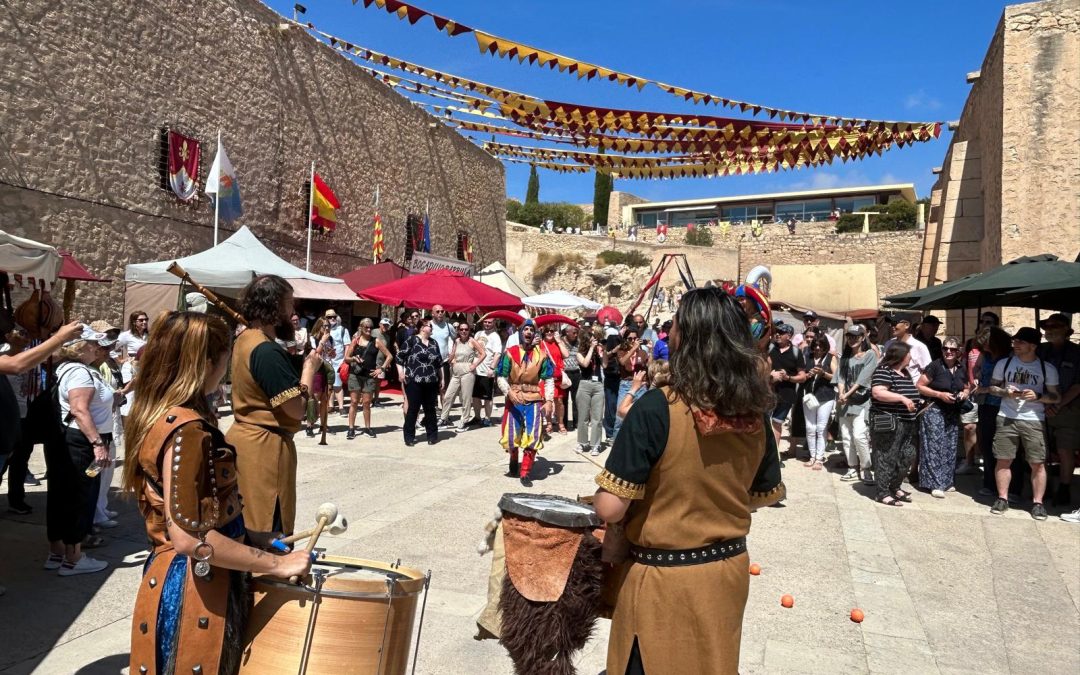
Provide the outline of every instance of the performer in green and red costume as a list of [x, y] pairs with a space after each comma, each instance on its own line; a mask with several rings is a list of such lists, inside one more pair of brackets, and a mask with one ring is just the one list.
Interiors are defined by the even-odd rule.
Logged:
[[[509, 454], [509, 476], [518, 475], [523, 486], [531, 486], [529, 474], [537, 453], [543, 448], [543, 424], [541, 410], [544, 400], [552, 401], [555, 385], [553, 379], [555, 365], [541, 348], [537, 340], [537, 325], [534, 320], [517, 317], [520, 322], [518, 333], [520, 343], [505, 350], [498, 362], [495, 370], [498, 386], [506, 397], [505, 408], [502, 423], [501, 445]], [[524, 453], [519, 466], [519, 450]]]

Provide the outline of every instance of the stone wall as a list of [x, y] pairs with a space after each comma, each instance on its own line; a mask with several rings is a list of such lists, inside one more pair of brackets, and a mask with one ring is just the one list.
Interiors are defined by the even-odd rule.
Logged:
[[[917, 275], [923, 233], [918, 231], [860, 234], [834, 234], [832, 224], [803, 224], [794, 236], [788, 233], [786, 226], [767, 226], [762, 237], [753, 239], [748, 232], [733, 232], [727, 240], [715, 232], [713, 247], [686, 246], [683, 241], [685, 230], [673, 227], [664, 246], [645, 241], [630, 242], [620, 236], [613, 244], [617, 250], [639, 249], [656, 264], [664, 253], [685, 253], [695, 279], [699, 285], [708, 280], [742, 280], [754, 266], [764, 265], [776, 268], [811, 265], [813, 270], [799, 269], [798, 274], [808, 273], [837, 279], [837, 283], [861, 283], [871, 285], [877, 290], [871, 299], [867, 294], [839, 294], [826, 286], [812, 291], [812, 296], [797, 298], [807, 305], [837, 311], [862, 309], [866, 306], [840, 306], [856, 296], [869, 307], [878, 307], [880, 297], [912, 289]], [[612, 248], [612, 240], [597, 236], [542, 234], [534, 228], [515, 226], [507, 231], [507, 267], [517, 276], [542, 291], [553, 289], [569, 281], [564, 275], [538, 281], [533, 279], [532, 272], [540, 253], [581, 254], [589, 264], [601, 251]], [[608, 298], [602, 279], [581, 280], [581, 286], [591, 297]], [[678, 284], [677, 274], [672, 270], [664, 285]], [[796, 298], [779, 298], [794, 302]]]
[[401, 259], [405, 246], [404, 217], [430, 204], [434, 253], [455, 258], [458, 230], [470, 232], [478, 267], [505, 258], [505, 180], [501, 164], [353, 66], [339, 54], [296, 29], [279, 30], [280, 16], [256, 0], [213, 0], [180, 4], [28, 0], [8, 6], [0, 15], [0, 169], [0, 229], [74, 251], [93, 273], [114, 278], [113, 284], [80, 284], [75, 313], [118, 321], [122, 311], [124, 265], [192, 254], [212, 245], [213, 211], [204, 194], [192, 205], [182, 204], [160, 186], [160, 130], [171, 126], [202, 141], [202, 182], [214, 155], [218, 129], [238, 174], [245, 214], [236, 224], [222, 227], [222, 240], [238, 225], [247, 225], [275, 252], [296, 265], [305, 264], [306, 189], [311, 160], [342, 201], [336, 233], [314, 240], [312, 271], [334, 275], [371, 262], [373, 197], [379, 185], [387, 258]]
[[[1021, 256], [1048, 252], [1073, 261], [1080, 248], [1080, 96], [1080, 6], [1078, 0], [1050, 0], [1006, 7], [967, 100], [932, 193], [932, 204], [917, 286], [930, 286], [991, 268]], [[1008, 327], [1030, 323], [1030, 310], [1005, 310], [1003, 320]], [[945, 321], [959, 326], [961, 312], [947, 312]], [[976, 311], [969, 311], [967, 325], [973, 327]]]
[[624, 226], [629, 224], [629, 222], [623, 222], [623, 213], [625, 208], [630, 206], [650, 201], [627, 192], [617, 191], [613, 191], [610, 196], [609, 206], [607, 218], [607, 227], [613, 227], [618, 226], [622, 222]]

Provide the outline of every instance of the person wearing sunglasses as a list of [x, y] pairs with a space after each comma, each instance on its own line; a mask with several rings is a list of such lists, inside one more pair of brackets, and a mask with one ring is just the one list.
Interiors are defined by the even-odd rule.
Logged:
[[485, 358], [485, 348], [472, 335], [471, 326], [464, 320], [456, 327], [457, 335], [449, 349], [450, 381], [445, 389], [443, 404], [439, 422], [440, 426], [449, 426], [450, 411], [455, 397], [460, 396], [461, 406], [461, 415], [455, 431], [462, 434], [471, 421], [474, 410], [472, 403], [472, 396], [477, 376], [476, 371]]
[[148, 338], [149, 328], [148, 315], [140, 310], [131, 313], [129, 317], [128, 330], [120, 333], [117, 339], [117, 348], [125, 359], [133, 357], [145, 345]]
[[920, 418], [921, 448], [918, 458], [920, 486], [937, 498], [945, 498], [947, 492], [955, 491], [954, 482], [957, 454], [960, 440], [961, 414], [971, 392], [971, 388], [966, 367], [961, 360], [961, 343], [956, 337], [947, 337], [942, 343], [942, 358], [933, 360], [921, 374], [917, 386], [924, 399], [932, 404]]

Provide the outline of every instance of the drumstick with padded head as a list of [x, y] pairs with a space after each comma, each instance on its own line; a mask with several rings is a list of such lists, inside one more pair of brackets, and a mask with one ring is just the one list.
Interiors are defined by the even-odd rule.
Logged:
[[[310, 536], [316, 531], [314, 527], [274, 541], [272, 545], [279, 550], [287, 552], [288, 546], [298, 541], [306, 538]], [[348, 522], [346, 518], [339, 513], [336, 519], [325, 529], [329, 534], [337, 536], [347, 531], [348, 527]]]
[[[306, 551], [310, 554], [313, 550], [321, 533], [328, 523], [336, 519], [338, 514], [337, 506], [331, 503], [323, 503], [317, 510], [316, 516], [317, 520], [316, 525], [307, 544]], [[289, 578], [290, 583], [295, 584], [299, 583], [299, 576], [295, 575]]]

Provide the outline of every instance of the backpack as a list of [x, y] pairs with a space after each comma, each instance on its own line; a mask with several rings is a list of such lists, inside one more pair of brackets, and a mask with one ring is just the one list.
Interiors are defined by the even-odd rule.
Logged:
[[[61, 421], [61, 409], [59, 387], [64, 375], [73, 371], [75, 368], [69, 368], [58, 378], [54, 372], [50, 372], [46, 381], [46, 386], [35, 398], [28, 402], [26, 422], [26, 432], [33, 444], [45, 444], [58, 441], [63, 443], [67, 425], [72, 418], [70, 413]], [[81, 366], [91, 372], [86, 366]]]

